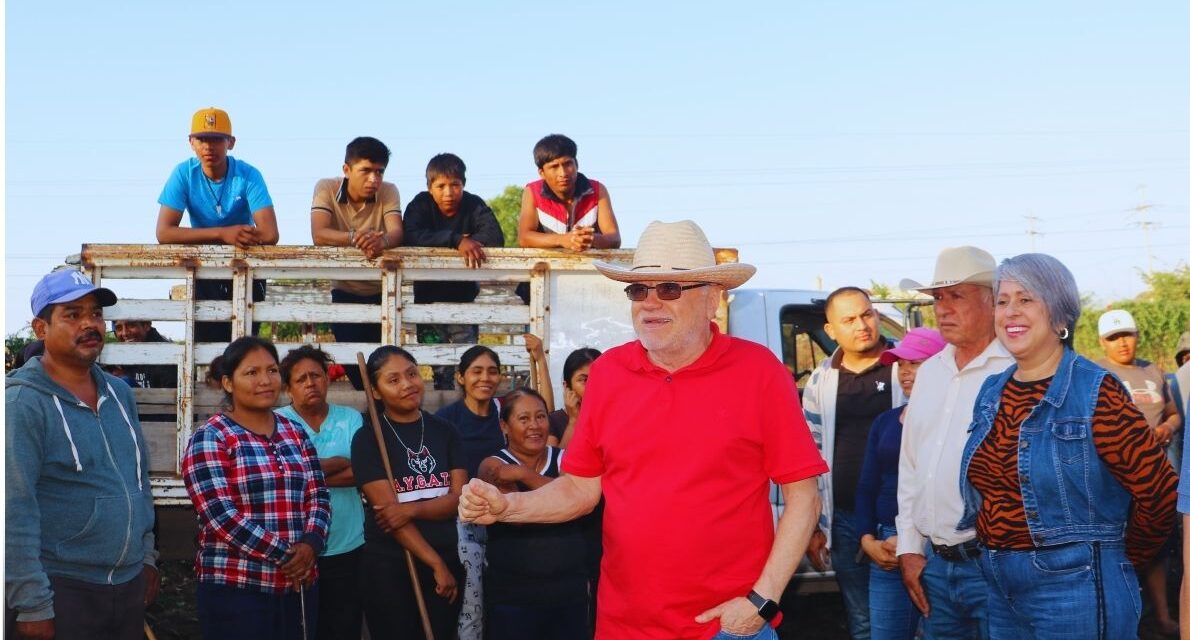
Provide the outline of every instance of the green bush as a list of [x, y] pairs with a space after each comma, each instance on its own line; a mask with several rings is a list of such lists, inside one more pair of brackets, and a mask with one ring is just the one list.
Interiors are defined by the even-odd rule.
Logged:
[[1175, 370], [1174, 351], [1182, 333], [1190, 329], [1190, 267], [1182, 266], [1172, 271], [1148, 273], [1142, 276], [1149, 288], [1131, 300], [1118, 301], [1101, 308], [1094, 308], [1088, 299], [1084, 300], [1083, 314], [1076, 327], [1075, 347], [1078, 352], [1091, 359], [1097, 359], [1103, 356], [1098, 337], [1098, 319], [1105, 312], [1112, 309], [1125, 309], [1135, 318], [1139, 332], [1138, 357], [1156, 363], [1167, 373]]

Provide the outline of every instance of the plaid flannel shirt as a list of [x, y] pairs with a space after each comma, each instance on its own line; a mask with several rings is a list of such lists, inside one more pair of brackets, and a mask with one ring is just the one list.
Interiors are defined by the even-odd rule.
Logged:
[[200, 526], [195, 571], [199, 581], [267, 592], [280, 592], [293, 586], [280, 569], [292, 544], [307, 542], [318, 556], [325, 544], [330, 520], [329, 496], [314, 446], [302, 429], [283, 417], [276, 415], [276, 427], [272, 438], [254, 434], [220, 412], [195, 431], [185, 451], [182, 470], [185, 484], [198, 516]]

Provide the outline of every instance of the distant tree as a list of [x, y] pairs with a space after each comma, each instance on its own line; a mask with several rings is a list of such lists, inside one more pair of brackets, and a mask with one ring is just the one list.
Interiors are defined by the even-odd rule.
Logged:
[[28, 345], [36, 340], [30, 327], [27, 325], [20, 330], [5, 337], [5, 372], [11, 371], [19, 362], [19, 357], [22, 352]]
[[937, 324], [933, 308], [933, 303], [930, 297], [915, 291], [907, 290], [872, 280], [869, 290], [873, 299], [894, 300], [915, 300], [911, 303], [901, 302], [893, 303], [893, 307], [897, 309], [902, 315], [903, 320], [910, 320], [909, 325], [913, 327], [924, 326], [936, 328]]
[[523, 191], [523, 187], [513, 185], [505, 186], [504, 192], [486, 201], [495, 215], [503, 231], [505, 239], [505, 247], [517, 247], [517, 228]]
[[1172, 271], [1142, 273], [1142, 278], [1150, 289], [1137, 296], [1137, 300], [1143, 301], [1152, 299], [1181, 300], [1185, 301], [1190, 300], [1190, 266], [1182, 265]]
[[1089, 297], [1084, 298], [1083, 313], [1077, 325], [1075, 339], [1075, 349], [1088, 358], [1095, 359], [1102, 357], [1103, 353], [1098, 341], [1098, 318], [1109, 309], [1124, 309], [1134, 316], [1139, 330], [1138, 357], [1156, 363], [1167, 372], [1177, 369], [1173, 359], [1173, 351], [1182, 333], [1190, 329], [1190, 267], [1181, 266], [1172, 271], [1149, 273], [1141, 275], [1149, 288], [1131, 300], [1118, 301], [1099, 309], [1092, 305]]

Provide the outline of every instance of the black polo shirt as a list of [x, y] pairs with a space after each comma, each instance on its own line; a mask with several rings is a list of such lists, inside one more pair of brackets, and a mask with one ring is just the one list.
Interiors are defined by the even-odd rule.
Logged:
[[870, 428], [875, 417], [891, 408], [892, 392], [891, 365], [875, 364], [860, 372], [853, 372], [842, 366], [843, 351], [838, 349], [832, 358], [831, 366], [838, 370], [839, 375], [835, 419], [835, 437], [832, 472], [834, 505], [836, 509], [853, 511], [855, 507], [855, 494], [861, 471]]

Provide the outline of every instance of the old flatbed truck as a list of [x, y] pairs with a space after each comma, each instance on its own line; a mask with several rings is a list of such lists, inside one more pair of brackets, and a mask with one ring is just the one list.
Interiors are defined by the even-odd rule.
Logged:
[[[631, 262], [632, 250], [591, 251], [583, 254], [518, 248], [487, 249], [489, 260], [481, 270], [467, 269], [457, 251], [407, 247], [388, 251], [376, 259], [365, 259], [360, 252], [337, 247], [271, 246], [242, 249], [227, 246], [85, 244], [77, 260], [95, 284], [119, 290], [125, 281], [163, 280], [173, 284], [171, 297], [143, 298], [124, 297], [105, 313], [108, 320], [152, 320], [184, 327], [183, 338], [171, 343], [113, 343], [106, 346], [100, 360], [107, 365], [174, 365], [178, 369], [177, 389], [134, 389], [141, 416], [177, 416], [176, 421], [143, 421], [143, 429], [150, 448], [152, 485], [160, 523], [160, 542], [164, 555], [190, 557], [195, 524], [180, 474], [180, 459], [193, 428], [218, 410], [221, 394], [204, 386], [201, 376], [207, 364], [224, 350], [226, 343], [195, 343], [194, 322], [223, 321], [231, 323], [233, 338], [247, 334], [254, 323], [298, 323], [309, 328], [329, 320], [380, 324], [383, 343], [403, 345], [424, 365], [455, 365], [468, 344], [417, 344], [417, 324], [471, 324], [480, 326], [481, 341], [493, 348], [507, 367], [525, 371], [529, 361], [520, 335], [526, 330], [543, 337], [557, 398], [561, 398], [561, 364], [572, 349], [583, 347], [605, 349], [634, 339], [624, 285], [602, 277], [591, 265], [594, 260]], [[724, 296], [717, 321], [725, 332], [766, 345], [802, 384], [807, 373], [836, 347], [823, 330], [822, 291], [739, 289]], [[411, 283], [420, 280], [475, 280], [482, 284], [481, 297], [469, 304], [414, 304]], [[381, 305], [330, 304], [329, 280], [379, 280], [382, 291]], [[196, 279], [231, 279], [233, 292], [231, 301], [198, 301], [193, 298]], [[378, 344], [325, 342], [319, 345], [347, 367], [353, 365], [356, 352], [370, 353]], [[331, 384], [330, 402], [363, 408], [363, 395], [344, 383]], [[829, 574], [802, 571], [797, 582], [799, 590], [819, 590], [834, 586]], [[287, 282], [317, 283], [320, 294], [292, 301], [283, 295]], [[427, 392], [426, 409], [433, 410], [457, 398], [457, 392]], [[254, 302], [249, 292], [253, 278], [269, 281], [270, 292], [263, 301]], [[529, 282], [530, 296], [527, 306], [511, 292], [518, 282]], [[301, 342], [276, 343], [282, 356], [291, 348], [317, 339], [311, 330]], [[718, 262], [737, 261], [737, 252], [732, 249], [717, 249]], [[886, 320], [881, 331], [894, 338], [900, 336], [900, 325]], [[774, 518], [781, 509], [779, 491], [773, 491]]]

